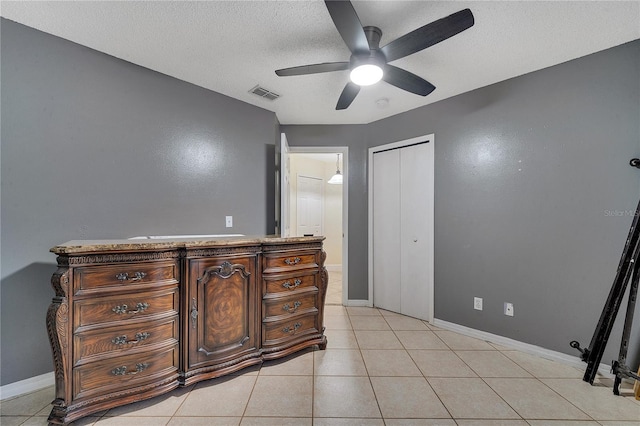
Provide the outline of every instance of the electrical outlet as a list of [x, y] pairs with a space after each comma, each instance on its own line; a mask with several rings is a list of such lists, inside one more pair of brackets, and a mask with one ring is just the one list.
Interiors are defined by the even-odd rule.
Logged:
[[512, 303], [506, 302], [504, 304], [504, 314], [508, 316], [514, 316], [514, 307]]
[[226, 216], [226, 226], [227, 228], [231, 228], [233, 225], [233, 220], [232, 216]]
[[474, 309], [482, 311], [483, 309], [483, 299], [478, 297], [474, 297]]

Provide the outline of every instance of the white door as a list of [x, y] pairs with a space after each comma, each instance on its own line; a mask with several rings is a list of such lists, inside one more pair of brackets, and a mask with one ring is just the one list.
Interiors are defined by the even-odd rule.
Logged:
[[280, 228], [281, 236], [286, 237], [290, 236], [290, 220], [289, 216], [290, 190], [290, 164], [289, 147], [285, 133], [281, 133], [280, 166]]
[[297, 216], [297, 236], [312, 235], [323, 235], [322, 224], [323, 214], [323, 180], [318, 178], [298, 175], [297, 180], [297, 192], [296, 196]]
[[433, 179], [428, 178], [432, 171], [426, 167], [429, 147], [426, 143], [400, 149], [400, 196], [401, 200], [400, 225], [400, 247], [401, 293], [401, 313], [410, 316], [427, 320], [430, 307], [428, 277], [432, 276], [432, 271], [428, 271], [427, 262], [431, 255], [433, 235], [429, 235], [428, 226], [430, 216], [430, 198], [428, 188], [433, 188]]
[[400, 271], [399, 257], [400, 249], [400, 201], [400, 153], [397, 149], [376, 153], [373, 157], [373, 166], [375, 173], [373, 181], [373, 209], [374, 213], [373, 228], [373, 250], [374, 254], [373, 265], [373, 277], [374, 305], [384, 309], [396, 312], [401, 312]]
[[372, 163], [372, 245], [373, 301], [375, 306], [421, 319], [432, 320], [433, 286], [433, 143], [426, 143], [423, 138], [421, 143], [414, 143], [407, 146], [397, 146], [371, 153]]

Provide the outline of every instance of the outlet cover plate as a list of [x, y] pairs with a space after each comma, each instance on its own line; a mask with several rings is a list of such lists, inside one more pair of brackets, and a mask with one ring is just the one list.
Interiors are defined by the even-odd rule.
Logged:
[[474, 309], [482, 311], [483, 309], [483, 299], [478, 297], [474, 297]]
[[514, 316], [514, 307], [512, 303], [506, 302], [504, 304], [504, 314], [508, 316]]

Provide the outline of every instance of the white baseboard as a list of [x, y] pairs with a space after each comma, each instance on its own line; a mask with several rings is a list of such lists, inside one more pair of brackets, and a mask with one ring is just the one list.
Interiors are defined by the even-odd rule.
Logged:
[[324, 265], [328, 272], [342, 272], [342, 264], [326, 264]]
[[[438, 319], [434, 319], [433, 325], [443, 329], [457, 332], [457, 333], [476, 338], [538, 356], [542, 358], [553, 360], [582, 369], [586, 368], [586, 364], [578, 357], [569, 355], [537, 346], [479, 330]], [[598, 373], [607, 378], [614, 378], [610, 371], [612, 366], [601, 363], [598, 369]]]
[[1, 386], [0, 389], [0, 400], [8, 399], [17, 396], [29, 393], [54, 385], [55, 381], [54, 372], [50, 372], [44, 374], [16, 382]]

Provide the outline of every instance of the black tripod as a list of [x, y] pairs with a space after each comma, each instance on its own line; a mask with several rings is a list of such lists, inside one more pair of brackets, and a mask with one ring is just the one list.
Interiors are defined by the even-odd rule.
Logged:
[[[588, 364], [584, 375], [583, 380], [592, 384], [594, 380], [616, 317], [625, 294], [628, 283], [631, 279], [627, 308], [618, 360], [612, 361], [612, 373], [616, 375], [613, 390], [614, 394], [619, 395], [619, 386], [623, 378], [632, 378], [636, 380], [640, 380], [639, 376], [633, 372], [626, 364], [626, 360], [640, 276], [640, 202], [635, 211], [634, 216], [614, 281], [589, 347], [583, 349], [577, 341], [570, 342], [570, 346], [577, 349], [581, 352], [581, 359]], [[630, 162], [631, 166], [640, 168], [640, 159], [633, 158]]]

